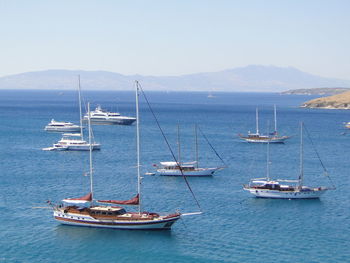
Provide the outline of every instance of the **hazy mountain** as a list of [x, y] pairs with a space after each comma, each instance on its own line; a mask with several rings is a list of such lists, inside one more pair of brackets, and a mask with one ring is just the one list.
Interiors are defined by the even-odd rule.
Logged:
[[201, 73], [178, 76], [156, 76], [124, 75], [116, 73], [104, 71], [55, 70], [31, 72], [7, 76], [0, 78], [0, 89], [56, 89], [63, 90], [77, 88], [77, 75], [81, 75], [81, 84], [83, 89], [88, 90], [129, 90], [133, 88], [133, 81], [136, 79], [140, 81], [143, 86], [150, 90], [189, 91], [227, 91], [266, 92], [270, 91], [279, 92], [291, 89], [331, 87], [350, 87], [350, 80], [344, 80], [325, 78], [303, 72], [295, 68], [289, 67], [285, 68], [272, 66], [264, 66], [253, 65], [245, 67], [232, 69], [216, 72]]

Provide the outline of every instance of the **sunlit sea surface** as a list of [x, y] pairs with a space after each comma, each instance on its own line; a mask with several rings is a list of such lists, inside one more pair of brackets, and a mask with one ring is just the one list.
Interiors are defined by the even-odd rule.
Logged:
[[[208, 178], [190, 178], [189, 181], [204, 214], [185, 217], [176, 223], [171, 231], [137, 231], [88, 228], [61, 225], [53, 219], [51, 210], [45, 209], [47, 199], [56, 202], [64, 198], [84, 196], [89, 190], [89, 177], [83, 176], [88, 170], [88, 152], [44, 152], [41, 148], [50, 146], [61, 138], [59, 134], [46, 132], [42, 129], [52, 119], [79, 123], [77, 93], [72, 91], [0, 91], [0, 262], [197, 262], [306, 262], [350, 262], [349, 220], [350, 136], [343, 123], [350, 120], [350, 111], [340, 110], [315, 110], [297, 108], [302, 102], [314, 98], [310, 96], [281, 95], [270, 93], [214, 93], [210, 99], [207, 93], [150, 92], [146, 90], [146, 94], [173, 149], [177, 153], [176, 136], [177, 125], [180, 124], [182, 160], [190, 161], [194, 160], [194, 124], [198, 124], [216, 150], [229, 167]], [[239, 141], [237, 134], [255, 130], [255, 107], [260, 107], [260, 131], [273, 130], [273, 103], [277, 105], [279, 134], [294, 136], [283, 145], [271, 145], [271, 177], [296, 179], [299, 171], [299, 122], [303, 120], [337, 189], [328, 192], [319, 200], [281, 200], [257, 199], [242, 190], [242, 184], [247, 183], [250, 178], [263, 177], [266, 172], [266, 145], [249, 144]], [[95, 140], [103, 145], [101, 151], [93, 154], [95, 196], [100, 199], [129, 199], [136, 194], [136, 164], [135, 125], [129, 126], [93, 126]], [[143, 209], [152, 212], [195, 212], [199, 210], [182, 178], [144, 175], [142, 189]], [[142, 174], [153, 171], [153, 165], [162, 161], [172, 161], [172, 157], [142, 96], [140, 107], [142, 166]], [[83, 92], [84, 100], [128, 116], [135, 116], [135, 101], [133, 92]], [[313, 186], [331, 186], [309, 141], [305, 137], [305, 184]], [[199, 136], [199, 164], [210, 168], [222, 164], [205, 140]]]

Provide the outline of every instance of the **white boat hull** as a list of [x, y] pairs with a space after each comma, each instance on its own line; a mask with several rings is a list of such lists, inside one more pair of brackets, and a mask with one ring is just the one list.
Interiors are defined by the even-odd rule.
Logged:
[[80, 127], [45, 127], [45, 129], [43, 130], [50, 132], [80, 132]]
[[181, 171], [178, 169], [158, 169], [156, 173], [162, 176], [183, 176], [183, 175], [191, 177], [202, 177], [211, 176], [219, 169], [217, 168], [198, 168], [192, 171], [182, 171], [182, 174]]
[[[100, 125], [131, 125], [137, 119], [133, 118], [116, 118], [110, 119], [112, 118], [107, 119], [97, 118], [91, 118], [91, 124]], [[86, 120], [84, 117], [84, 121], [87, 121], [87, 117]]]
[[287, 199], [314, 199], [318, 198], [328, 190], [326, 189], [307, 191], [282, 191], [265, 189], [245, 188], [243, 189], [248, 191], [255, 196], [259, 198], [266, 198]]
[[270, 138], [263, 139], [263, 138], [258, 139], [254, 138], [240, 137], [243, 139], [247, 142], [252, 143], [284, 143], [289, 137], [285, 136], [287, 137]]
[[54, 211], [54, 218], [62, 224], [68, 225], [90, 227], [107, 228], [118, 229], [141, 230], [169, 230], [174, 223], [182, 216], [180, 215], [168, 218], [153, 220], [144, 220], [136, 222], [135, 221], [119, 220], [104, 219], [104, 220], [95, 218], [87, 215], [84, 216], [71, 213], [66, 213], [64, 214], [58, 211]]
[[[71, 151], [88, 151], [90, 150], [90, 146], [88, 145], [80, 145], [82, 146], [74, 145], [69, 145], [66, 150]], [[92, 148], [92, 150], [100, 150], [100, 145], [93, 145]]]

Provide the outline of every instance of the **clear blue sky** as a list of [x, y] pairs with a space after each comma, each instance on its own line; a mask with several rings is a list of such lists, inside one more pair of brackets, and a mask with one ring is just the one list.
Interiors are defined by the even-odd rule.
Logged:
[[217, 71], [254, 64], [282, 66], [292, 66], [309, 73], [327, 77], [350, 79], [350, 1], [344, 0], [212, 0], [145, 0], [141, 1], [121, 0], [0, 0], [0, 76], [36, 70], [57, 69], [105, 70], [126, 74], [159, 75], [177, 75], [193, 73]]

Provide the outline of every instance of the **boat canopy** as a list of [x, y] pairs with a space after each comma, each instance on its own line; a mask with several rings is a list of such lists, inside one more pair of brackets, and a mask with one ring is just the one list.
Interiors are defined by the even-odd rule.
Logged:
[[78, 204], [83, 204], [89, 202], [93, 201], [92, 200], [92, 193], [88, 193], [88, 194], [82, 197], [78, 198], [71, 198], [63, 199], [62, 201], [64, 202]]
[[128, 205], [139, 205], [139, 194], [136, 195], [136, 196], [129, 200], [98, 200], [98, 202], [103, 203], [117, 204]]

